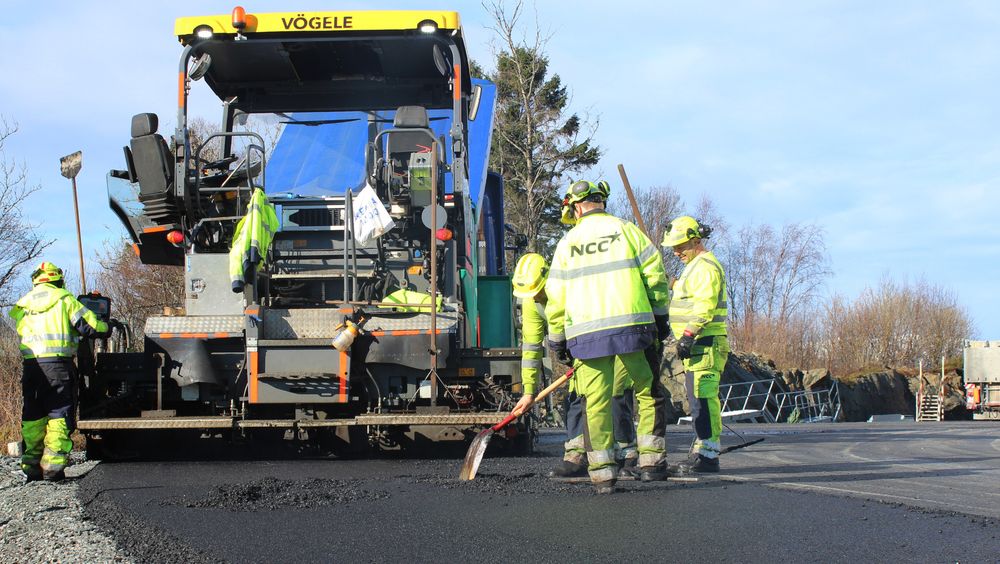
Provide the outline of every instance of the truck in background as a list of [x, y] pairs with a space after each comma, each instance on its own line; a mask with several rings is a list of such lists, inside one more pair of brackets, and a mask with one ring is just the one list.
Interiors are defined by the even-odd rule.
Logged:
[[973, 418], [979, 420], [1000, 420], [1000, 341], [980, 341], [970, 340], [965, 343], [963, 354], [964, 360], [963, 373], [966, 391], [966, 408], [973, 412]]

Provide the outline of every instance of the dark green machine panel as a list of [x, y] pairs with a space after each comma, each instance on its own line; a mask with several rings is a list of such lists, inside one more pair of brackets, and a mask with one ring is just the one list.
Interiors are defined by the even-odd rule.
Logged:
[[514, 346], [513, 298], [510, 277], [506, 275], [488, 276], [479, 275], [478, 280], [478, 304], [480, 320], [480, 346], [484, 348], [502, 348]]

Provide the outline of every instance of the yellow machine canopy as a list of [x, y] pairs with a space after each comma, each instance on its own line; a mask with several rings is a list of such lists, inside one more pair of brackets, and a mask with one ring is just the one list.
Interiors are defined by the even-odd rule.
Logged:
[[233, 107], [252, 113], [267, 112], [368, 110], [394, 108], [405, 105], [419, 105], [429, 109], [452, 107], [456, 97], [452, 85], [457, 84], [462, 96], [472, 92], [467, 58], [456, 12], [413, 11], [294, 12], [261, 14], [239, 13], [235, 9], [232, 15], [178, 18], [174, 30], [182, 44], [192, 46], [194, 57], [209, 54], [212, 60], [204, 79], [220, 99], [234, 99]]

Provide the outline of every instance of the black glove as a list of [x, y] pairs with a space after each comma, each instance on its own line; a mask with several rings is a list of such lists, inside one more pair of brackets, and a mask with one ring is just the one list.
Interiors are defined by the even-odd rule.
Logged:
[[691, 351], [694, 344], [694, 335], [686, 331], [677, 343], [676, 346], [677, 357], [682, 360], [688, 359], [692, 357]]
[[571, 353], [567, 350], [561, 350], [557, 355], [557, 360], [562, 364], [572, 367], [575, 360]]
[[113, 330], [117, 329], [119, 332], [124, 333], [126, 329], [125, 324], [118, 320], [112, 318], [107, 321], [108, 329], [107, 334], [109, 337]]
[[563, 364], [571, 366], [573, 361], [573, 358], [568, 349], [566, 341], [552, 341], [550, 338], [549, 343], [549, 349], [555, 354], [558, 361]]
[[668, 315], [655, 315], [654, 319], [657, 332], [657, 340], [661, 342], [667, 339], [669, 332], [669, 320]]

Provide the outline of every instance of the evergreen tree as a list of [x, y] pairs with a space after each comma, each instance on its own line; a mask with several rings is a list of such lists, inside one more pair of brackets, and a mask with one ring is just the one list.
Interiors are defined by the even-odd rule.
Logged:
[[536, 29], [531, 43], [515, 36], [523, 5], [519, 2], [511, 9], [497, 2], [488, 6], [501, 46], [496, 52], [495, 71], [486, 74], [475, 64], [473, 71], [483, 74], [497, 85], [497, 104], [490, 167], [502, 175], [505, 183], [505, 217], [508, 224], [527, 237], [529, 251], [549, 253], [564, 230], [559, 222], [562, 195], [573, 174], [584, 171], [599, 162], [601, 150], [593, 141], [598, 122], [581, 119], [577, 114], [566, 115], [570, 98], [568, 89], [557, 73], [550, 73], [549, 59], [544, 50], [546, 41]]

